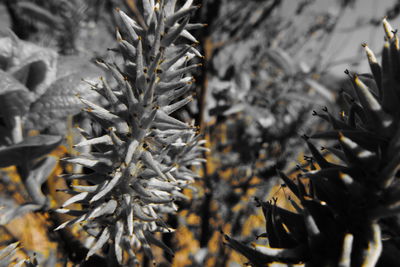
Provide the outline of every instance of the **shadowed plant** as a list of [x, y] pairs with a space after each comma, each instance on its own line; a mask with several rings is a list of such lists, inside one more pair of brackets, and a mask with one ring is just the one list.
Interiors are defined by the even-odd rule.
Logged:
[[[345, 70], [354, 87], [351, 92], [341, 92], [347, 107], [338, 119], [325, 108], [320, 112], [313, 112], [313, 114], [331, 123], [332, 130], [303, 136], [312, 155], [309, 159], [309, 168], [303, 168], [297, 178], [293, 180], [280, 171], [279, 174], [294, 196], [290, 201], [294, 212], [278, 207], [275, 199], [269, 202], [257, 201], [263, 210], [266, 221], [266, 233], [259, 236], [267, 238], [267, 246], [255, 245], [254, 249], [226, 235], [227, 244], [247, 257], [254, 266], [265, 266], [277, 261], [288, 264], [303, 263], [307, 266], [339, 266], [343, 267], [368, 266], [399, 266], [398, 254], [400, 247], [398, 214], [400, 210], [399, 201], [399, 177], [400, 155], [399, 151], [400, 129], [399, 121], [400, 111], [399, 106], [400, 102], [400, 61], [399, 40], [397, 35], [385, 18], [383, 24], [386, 35], [386, 41], [382, 53], [382, 62], [379, 66], [375, 54], [363, 43], [373, 75], [351, 73]], [[333, 145], [321, 148], [337, 158], [337, 164], [326, 159], [310, 140], [321, 139]]]

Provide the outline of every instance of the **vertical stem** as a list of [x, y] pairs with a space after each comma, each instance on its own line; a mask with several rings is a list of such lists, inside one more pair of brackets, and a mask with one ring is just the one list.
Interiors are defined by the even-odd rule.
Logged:
[[12, 140], [14, 144], [21, 142], [23, 140], [22, 129], [22, 124], [21, 117], [19, 116], [15, 116], [11, 119], [12, 127], [12, 133], [11, 131], [12, 136]]
[[22, 165], [17, 166], [17, 170], [23, 183], [25, 188], [29, 195], [32, 199], [35, 204], [41, 205], [45, 205], [47, 201], [47, 199], [43, 194], [40, 189], [34, 176], [32, 176], [31, 167], [31, 162], [26, 162]]
[[[200, 132], [206, 136], [207, 134], [207, 128], [204, 120], [206, 109], [207, 97], [208, 79], [207, 75], [208, 71], [208, 63], [212, 56], [214, 47], [212, 42], [211, 33], [208, 26], [201, 31], [199, 40], [202, 45], [202, 51], [204, 55], [204, 61], [200, 76], [198, 79], [199, 84], [201, 84], [198, 101], [198, 112], [197, 123], [200, 128]], [[212, 216], [211, 208], [211, 204], [213, 196], [213, 190], [211, 181], [212, 177], [209, 173], [209, 169], [207, 163], [202, 164], [203, 170], [203, 178], [205, 195], [201, 206], [200, 215], [201, 219], [200, 228], [200, 247], [207, 247], [207, 246], [212, 234], [212, 229], [209, 221]], [[217, 17], [220, 7], [222, 1], [218, 1], [198, 0], [196, 4], [202, 4], [203, 8], [202, 11], [210, 11], [206, 13], [202, 12], [199, 15], [201, 21], [207, 21], [211, 25]], [[206, 152], [202, 157], [207, 158]]]
[[212, 54], [212, 49], [213, 45], [211, 40], [209, 36], [205, 37], [201, 43], [203, 44], [204, 61], [201, 71], [201, 85], [200, 92], [198, 100], [198, 124], [200, 128], [201, 133], [204, 133], [205, 129], [204, 118], [206, 110], [206, 107], [208, 83], [207, 71], [208, 67], [208, 60], [211, 58]]

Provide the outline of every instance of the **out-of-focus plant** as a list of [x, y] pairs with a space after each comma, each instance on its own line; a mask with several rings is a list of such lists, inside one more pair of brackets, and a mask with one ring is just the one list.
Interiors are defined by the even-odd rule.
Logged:
[[[200, 13], [208, 25], [199, 39], [203, 48], [207, 63], [199, 77], [200, 92], [198, 100], [199, 123], [202, 124], [202, 130], [209, 136], [211, 153], [204, 169], [204, 197], [195, 199], [190, 213], [194, 215], [200, 209], [198, 229], [191, 223], [186, 223], [186, 227], [196, 232], [195, 236], [199, 242], [198, 258], [193, 252], [193, 264], [214, 264], [223, 266], [232, 259], [230, 254], [222, 245], [222, 237], [217, 230], [224, 228], [251, 238], [257, 231], [246, 228], [246, 222], [250, 218], [254, 219], [256, 211], [252, 205], [247, 202], [246, 198], [256, 196], [262, 199], [266, 197], [269, 188], [274, 183], [275, 167], [286, 168], [290, 156], [299, 155], [303, 147], [302, 143], [290, 137], [296, 136], [301, 129], [307, 129], [310, 125], [307, 117], [312, 105], [329, 105], [335, 102], [334, 88], [328, 88], [321, 82], [324, 72], [317, 68], [321, 60], [317, 58], [330, 38], [333, 31], [342, 14], [344, 7], [339, 6], [336, 13], [314, 12], [310, 11], [311, 1], [302, 1], [290, 16], [281, 10], [282, 1], [247, 1], [245, 6], [242, 1], [205, 1]], [[231, 222], [228, 227], [226, 221]]]
[[[13, 218], [26, 212], [43, 208], [46, 204], [46, 198], [41, 191], [40, 188], [47, 176], [43, 178], [42, 174], [51, 172], [55, 162], [50, 158], [42, 161], [42, 157], [47, 154], [61, 143], [61, 137], [57, 136], [41, 135], [33, 137], [28, 137], [24, 139], [22, 127], [22, 122], [29, 111], [30, 104], [43, 93], [46, 88], [51, 82], [51, 76], [53, 72], [55, 52], [43, 50], [32, 44], [20, 43], [15, 36], [0, 38], [1, 45], [1, 65], [3, 70], [0, 70], [0, 100], [2, 108], [0, 110], [0, 116], [2, 123], [0, 127], [2, 133], [0, 143], [0, 165], [2, 168], [12, 165], [18, 166], [22, 180], [33, 202], [22, 206], [16, 209], [3, 207], [1, 214], [1, 225], [7, 223]], [[14, 56], [16, 51], [19, 51], [18, 56]], [[15, 42], [13, 46], [12, 38]]]
[[34, 260], [32, 261], [28, 259], [29, 260], [23, 260], [16, 262], [15, 261], [15, 254], [17, 250], [17, 248], [19, 244], [20, 243], [16, 242], [9, 245], [2, 249], [0, 249], [0, 267], [6, 267], [11, 266], [12, 263], [14, 267], [15, 266], [25, 267], [23, 266], [29, 267], [33, 267], [38, 266], [36, 261]]
[[[48, 47], [52, 47], [58, 50], [63, 55], [87, 52], [84, 50], [97, 51], [97, 41], [102, 41], [106, 40], [110, 29], [103, 24], [104, 20], [109, 21], [110, 18], [104, 19], [108, 14], [104, 8], [108, 1], [89, 0], [91, 1], [75, 0], [68, 1], [64, 0], [47, 1], [39, 0], [30, 1], [24, 0], [6, 1], [6, 3], [12, 19], [12, 28], [19, 37]], [[96, 36], [100, 25], [103, 33]], [[88, 38], [92, 39], [89, 47], [86, 41]], [[102, 21], [99, 19], [100, 13], [103, 13]]]
[[[5, 167], [13, 165], [17, 166], [21, 178], [35, 205], [35, 209], [43, 208], [47, 201], [40, 188], [56, 164], [53, 158], [42, 158], [61, 143], [63, 137], [56, 135], [47, 135], [27, 136], [28, 129], [32, 129], [40, 131], [51, 128], [50, 132], [58, 134], [65, 133], [66, 118], [80, 112], [83, 105], [74, 95], [79, 93], [94, 101], [98, 98], [90, 89], [89, 85], [80, 80], [85, 77], [89, 82], [99, 74], [100, 69], [90, 66], [90, 62], [68, 57], [58, 57], [57, 53], [52, 50], [38, 46], [32, 43], [19, 40], [12, 32], [8, 36], [0, 38], [0, 86], [0, 101], [1, 105], [0, 114], [1, 123], [0, 128], [1, 135], [0, 142], [0, 166]], [[2, 224], [8, 222], [16, 215], [26, 211], [28, 207], [24, 206], [2, 217]], [[85, 69], [85, 76], [81, 69]], [[75, 68], [70, 68], [72, 63]]]
[[36, 258], [35, 256], [23, 260], [19, 260], [19, 262], [16, 258], [16, 254], [18, 250], [19, 242], [15, 242], [1, 249], [0, 250], [0, 267], [7, 267], [11, 266], [20, 267], [39, 267], [37, 266], [46, 267], [54, 267], [56, 263], [54, 255], [50, 256], [48, 260], [39, 262]]
[[[340, 7], [337, 14], [327, 13], [309, 14], [307, 7], [310, 3], [304, 0], [301, 10], [289, 19], [278, 11], [281, 1], [266, 1], [261, 4], [257, 1], [250, 1], [244, 8], [238, 0], [221, 3], [220, 16], [209, 26], [212, 56], [208, 66], [207, 77], [208, 92], [206, 113], [217, 118], [217, 123], [227, 121], [228, 129], [228, 139], [226, 143], [234, 145], [232, 151], [237, 153], [236, 161], [230, 162], [231, 166], [241, 162], [254, 162], [260, 158], [260, 154], [268, 155], [269, 160], [281, 152], [286, 153], [286, 141], [297, 134], [299, 128], [307, 128], [305, 117], [312, 105], [326, 105], [335, 101], [334, 88], [327, 88], [318, 80], [325, 74], [317, 68], [321, 60], [312, 60], [319, 56], [311, 57], [312, 53], [319, 54], [325, 47], [310, 48], [319, 43], [325, 43], [329, 38], [341, 14]], [[300, 28], [297, 19], [305, 22]], [[235, 136], [234, 132], [239, 129], [243, 131]], [[247, 140], [249, 147], [242, 141]], [[244, 139], [234, 139], [239, 136]], [[282, 154], [281, 159], [287, 158]], [[308, 20], [306, 16], [314, 18]]]
[[[80, 112], [83, 106], [75, 96], [77, 93], [97, 102], [98, 96], [90, 90], [90, 85], [82, 81], [93, 82], [99, 75], [101, 70], [84, 57], [70, 56], [59, 56], [54, 50], [36, 45], [30, 42], [20, 40], [12, 33], [7, 36], [0, 37], [0, 53], [1, 97], [2, 108], [0, 114], [3, 123], [0, 126], [3, 134], [0, 142], [5, 143], [5, 137], [15, 138], [7, 143], [21, 141], [23, 130], [35, 129], [41, 131], [47, 128], [53, 128], [50, 132], [63, 133], [63, 130], [58, 130], [56, 124], [66, 119], [68, 115], [75, 115]], [[6, 131], [15, 131], [10, 134]]]
[[[263, 210], [266, 221], [266, 232], [260, 236], [267, 238], [267, 245], [256, 245], [252, 248], [226, 235], [226, 239], [229, 245], [247, 257], [254, 266], [264, 266], [276, 261], [288, 264], [303, 263], [308, 266], [399, 266], [399, 259], [395, 256], [399, 251], [398, 239], [400, 234], [398, 218], [399, 208], [399, 164], [400, 160], [399, 145], [400, 132], [399, 121], [399, 78], [400, 54], [398, 35], [384, 18], [383, 23], [386, 35], [386, 42], [383, 48], [380, 66], [373, 52], [364, 44], [372, 75], [362, 75], [347, 73], [353, 85], [353, 91], [341, 93], [347, 108], [338, 119], [326, 109], [321, 112], [314, 112], [314, 115], [328, 121], [333, 129], [329, 131], [318, 132], [310, 136], [303, 135], [312, 155], [310, 163], [294, 181], [279, 171], [281, 178], [295, 197], [289, 200], [295, 212], [284, 209], [276, 205], [276, 199], [268, 202], [258, 201]], [[319, 139], [333, 142], [332, 146], [321, 148], [328, 151], [338, 159], [337, 163], [327, 160], [310, 140]]]
[[[39, 46], [31, 42], [23, 41], [16, 37], [13, 32], [0, 38], [0, 168], [15, 166], [19, 179], [12, 179], [7, 181], [2, 171], [1, 182], [2, 190], [18, 186], [22, 191], [23, 200], [15, 201], [14, 196], [2, 191], [0, 198], [0, 226], [5, 227], [15, 219], [31, 212], [48, 211], [51, 205], [52, 198], [47, 195], [45, 183], [57, 164], [57, 158], [47, 155], [62, 143], [63, 136], [66, 132], [67, 117], [80, 113], [83, 105], [76, 95], [78, 93], [93, 101], [98, 101], [98, 95], [90, 89], [89, 83], [102, 74], [101, 70], [84, 57], [68, 56], [61, 56], [52, 49]], [[35, 136], [31, 135], [30, 130], [36, 131]], [[19, 186], [19, 180], [23, 186]], [[86, 82], [81, 81], [86, 78]]]

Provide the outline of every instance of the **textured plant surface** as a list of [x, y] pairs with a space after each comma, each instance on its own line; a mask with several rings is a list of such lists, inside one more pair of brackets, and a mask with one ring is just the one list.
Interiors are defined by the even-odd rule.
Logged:
[[143, 1], [143, 14], [144, 24], [140, 25], [129, 17], [122, 10], [117, 10], [123, 24], [122, 33], [117, 30], [117, 42], [125, 63], [121, 65], [99, 61], [101, 65], [111, 73], [118, 86], [113, 91], [104, 78], [99, 85], [94, 85], [94, 89], [106, 98], [108, 102], [107, 108], [101, 107], [81, 97], [89, 116], [102, 127], [81, 131], [86, 140], [75, 146], [94, 146], [91, 153], [65, 159], [69, 163], [79, 164], [93, 171], [89, 173], [66, 175], [67, 180], [78, 179], [86, 182], [86, 185], [74, 185], [72, 190], [67, 191], [72, 197], [64, 203], [63, 208], [77, 202], [82, 205], [82, 210], [68, 209], [61, 209], [57, 211], [78, 217], [61, 225], [57, 229], [85, 221], [84, 227], [94, 239], [87, 256], [89, 257], [111, 241], [113, 246], [108, 250], [111, 259], [113, 254], [121, 265], [124, 251], [128, 252], [130, 265], [137, 262], [134, 249], [141, 248], [151, 260], [153, 255], [149, 244], [155, 244], [165, 249], [172, 254], [171, 250], [153, 235], [156, 232], [168, 232], [173, 231], [164, 222], [165, 214], [178, 211], [174, 201], [185, 198], [181, 191], [196, 177], [189, 167], [201, 163], [201, 142], [196, 134], [196, 128], [173, 117], [172, 113], [184, 106], [191, 100], [191, 96], [184, 96], [189, 92], [193, 78], [187, 73], [198, 65], [190, 63], [190, 59], [199, 54], [192, 46], [176, 42], [185, 38], [197, 42], [188, 30], [202, 25], [189, 24], [189, 14], [197, 8], [188, 1], [178, 8], [175, 1]]
[[[312, 113], [331, 123], [332, 131], [318, 132], [310, 136], [303, 135], [312, 155], [309, 167], [303, 169], [296, 179], [292, 180], [283, 173], [279, 173], [285, 184], [296, 197], [290, 200], [294, 211], [285, 210], [276, 205], [276, 199], [269, 202], [258, 201], [263, 210], [266, 221], [266, 232], [260, 236], [267, 238], [267, 246], [258, 246], [254, 249], [246, 246], [232, 238], [226, 236], [229, 245], [243, 254], [256, 266], [263, 266], [275, 261], [287, 263], [303, 263], [307, 266], [395, 266], [400, 263], [395, 256], [398, 252], [399, 246], [398, 242], [399, 232], [397, 215], [399, 210], [398, 201], [398, 170], [400, 155], [398, 147], [400, 133], [399, 120], [399, 43], [397, 35], [386, 20], [382, 20], [386, 35], [386, 41], [382, 53], [382, 63], [379, 65], [373, 52], [363, 43], [373, 75], [360, 75], [346, 71], [353, 85], [353, 91], [341, 93], [347, 108], [338, 119], [325, 108], [321, 112]], [[331, 145], [321, 150], [327, 150], [338, 159], [337, 163], [328, 161], [314, 145], [312, 139], [332, 140]]]

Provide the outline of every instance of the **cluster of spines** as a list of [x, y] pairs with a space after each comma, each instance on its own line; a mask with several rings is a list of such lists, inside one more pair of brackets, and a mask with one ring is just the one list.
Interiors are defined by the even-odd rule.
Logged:
[[[87, 174], [65, 174], [66, 179], [86, 181], [86, 185], [72, 185], [72, 190], [66, 191], [73, 196], [57, 211], [75, 216], [75, 218], [60, 225], [58, 229], [71, 225], [85, 222], [84, 228], [96, 239], [87, 256], [88, 257], [100, 250], [111, 238], [114, 248], [108, 252], [115, 257], [120, 265], [124, 263], [123, 250], [128, 254], [130, 263], [137, 262], [133, 249], [141, 247], [149, 258], [154, 259], [149, 243], [159, 246], [172, 254], [172, 250], [153, 236], [153, 232], [166, 232], [173, 231], [164, 223], [163, 218], [166, 213], [173, 213], [178, 210], [173, 200], [186, 198], [182, 191], [197, 175], [190, 170], [192, 165], [200, 164], [203, 160], [201, 156], [204, 148], [195, 127], [175, 118], [172, 114], [187, 104], [192, 100], [192, 95], [186, 96], [190, 91], [193, 77], [186, 75], [200, 64], [188, 64], [196, 55], [201, 56], [194, 46], [185, 44], [177, 44], [177, 38], [185, 38], [197, 44], [196, 39], [187, 31], [203, 26], [199, 24], [189, 24], [189, 16], [197, 7], [188, 0], [175, 12], [176, 0], [156, 1], [143, 1], [143, 26], [118, 9], [123, 31], [117, 30], [118, 51], [124, 60], [123, 66], [98, 60], [99, 64], [113, 76], [115, 86], [103, 79], [93, 88], [109, 102], [105, 108], [81, 98], [89, 117], [101, 126], [101, 129], [80, 130], [85, 139], [75, 147], [89, 146], [93, 147], [93, 152], [65, 159], [67, 163], [79, 164], [93, 171]], [[64, 208], [75, 203], [83, 204], [81, 210], [73, 210]]]

